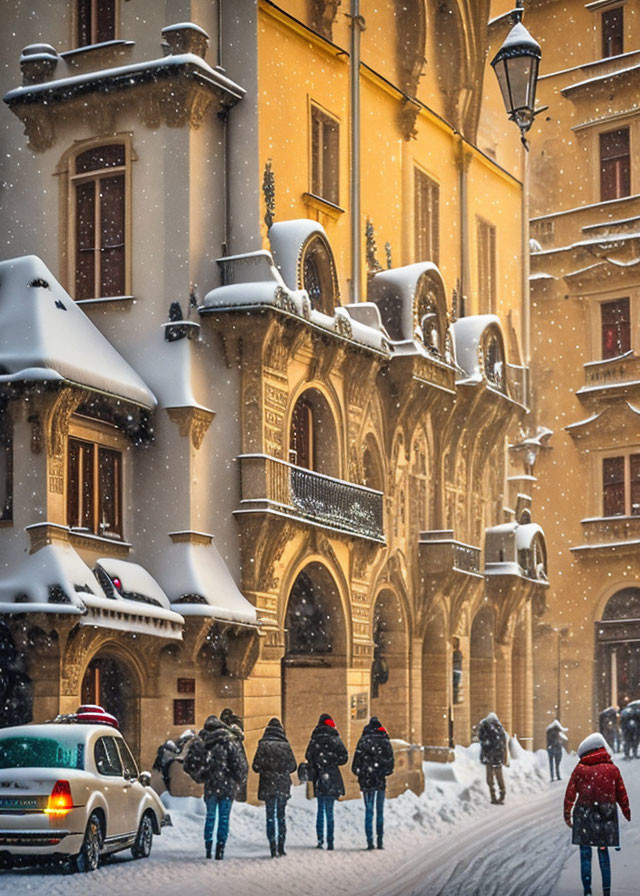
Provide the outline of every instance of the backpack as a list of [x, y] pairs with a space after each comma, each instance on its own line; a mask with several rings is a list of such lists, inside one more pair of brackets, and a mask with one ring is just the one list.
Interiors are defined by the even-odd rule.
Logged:
[[199, 736], [195, 736], [188, 747], [183, 763], [183, 769], [192, 779], [196, 783], [203, 783], [206, 775], [207, 763], [208, 756], [204, 741]]

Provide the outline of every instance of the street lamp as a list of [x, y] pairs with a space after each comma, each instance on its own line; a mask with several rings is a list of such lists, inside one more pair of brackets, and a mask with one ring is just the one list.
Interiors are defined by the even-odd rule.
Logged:
[[531, 36], [521, 21], [524, 11], [524, 0], [517, 0], [516, 8], [511, 11], [512, 28], [491, 63], [498, 81], [509, 118], [515, 122], [520, 129], [523, 146], [528, 150], [525, 134], [530, 128], [534, 118], [542, 109], [535, 111], [535, 98], [539, 63], [541, 56], [540, 46]]

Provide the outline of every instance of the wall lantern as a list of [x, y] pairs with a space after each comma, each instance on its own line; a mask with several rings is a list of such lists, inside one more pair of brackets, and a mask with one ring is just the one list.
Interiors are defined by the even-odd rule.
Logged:
[[531, 36], [521, 21], [524, 12], [523, 0], [517, 0], [517, 6], [511, 13], [512, 28], [491, 63], [497, 77], [509, 118], [515, 122], [520, 129], [522, 142], [528, 151], [528, 147], [525, 135], [531, 126], [534, 116], [544, 109], [535, 110], [535, 100], [539, 63], [541, 56], [540, 46]]

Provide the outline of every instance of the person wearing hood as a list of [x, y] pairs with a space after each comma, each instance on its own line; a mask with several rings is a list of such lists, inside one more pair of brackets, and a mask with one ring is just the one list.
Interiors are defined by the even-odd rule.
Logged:
[[[508, 765], [508, 742], [506, 732], [495, 713], [491, 712], [478, 724], [477, 735], [481, 746], [480, 761], [486, 768], [486, 778], [492, 804], [503, 804], [506, 792], [503, 773], [503, 765]], [[499, 791], [499, 797], [495, 793], [495, 783], [497, 783]]]
[[[228, 706], [220, 714], [220, 720], [227, 726], [237, 739], [248, 768], [248, 761], [244, 744], [244, 726], [241, 718], [231, 710]], [[240, 802], [246, 802], [247, 796], [247, 777], [237, 788], [234, 800]]]
[[[285, 856], [286, 822], [286, 805], [291, 793], [291, 774], [296, 770], [297, 765], [292, 749], [280, 720], [274, 717], [269, 722], [258, 744], [252, 765], [253, 771], [259, 774], [258, 799], [265, 801], [266, 819], [266, 831], [272, 857]], [[277, 822], [277, 839], [276, 836], [276, 820]]]
[[204, 763], [202, 774], [206, 811], [204, 834], [206, 857], [211, 859], [214, 830], [217, 816], [217, 825], [215, 858], [222, 861], [229, 828], [229, 821], [232, 803], [239, 787], [245, 785], [248, 771], [248, 764], [240, 742], [236, 736], [225, 723], [212, 714], [207, 719], [198, 737], [204, 748]]
[[355, 750], [352, 766], [352, 773], [357, 776], [365, 807], [365, 832], [368, 850], [374, 850], [373, 829], [374, 807], [376, 814], [377, 849], [383, 849], [384, 805], [386, 786], [386, 778], [394, 771], [394, 755], [389, 735], [377, 717], [373, 716], [364, 728]]
[[607, 749], [604, 737], [598, 733], [592, 733], [578, 747], [579, 762], [574, 769], [568, 784], [564, 801], [564, 819], [567, 825], [572, 828], [572, 843], [580, 846], [580, 857], [581, 875], [585, 896], [592, 894], [591, 881], [591, 847], [597, 847], [599, 863], [602, 877], [603, 896], [610, 896], [611, 880], [610, 862], [608, 850], [609, 846], [619, 847], [619, 837], [617, 808], [618, 804], [625, 818], [630, 821], [630, 811], [627, 793], [619, 770], [613, 763]]
[[317, 817], [316, 821], [317, 847], [323, 849], [326, 817], [326, 837], [328, 850], [334, 850], [334, 802], [345, 793], [344, 785], [339, 766], [346, 764], [348, 760], [348, 753], [340, 737], [333, 720], [330, 715], [322, 713], [311, 735], [305, 756], [309, 769], [309, 778], [313, 783], [314, 795], [317, 799]]
[[551, 781], [554, 781], [554, 769], [558, 782], [560, 779], [560, 765], [562, 757], [563, 745], [567, 743], [568, 739], [565, 733], [569, 730], [563, 727], [559, 720], [555, 719], [546, 729], [547, 751], [549, 760], [550, 774]]

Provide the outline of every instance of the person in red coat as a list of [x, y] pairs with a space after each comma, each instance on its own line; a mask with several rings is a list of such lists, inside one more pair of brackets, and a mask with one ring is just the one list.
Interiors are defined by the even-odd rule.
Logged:
[[572, 843], [580, 846], [581, 875], [585, 896], [591, 895], [591, 847], [597, 847], [603, 887], [603, 896], [610, 896], [611, 878], [608, 846], [619, 847], [619, 835], [617, 809], [618, 804], [626, 819], [630, 821], [630, 811], [628, 797], [619, 769], [614, 765], [608, 752], [604, 738], [601, 734], [595, 733], [588, 736], [578, 747], [579, 762], [572, 774], [566, 790], [564, 804], [564, 818], [567, 825], [573, 829]]

